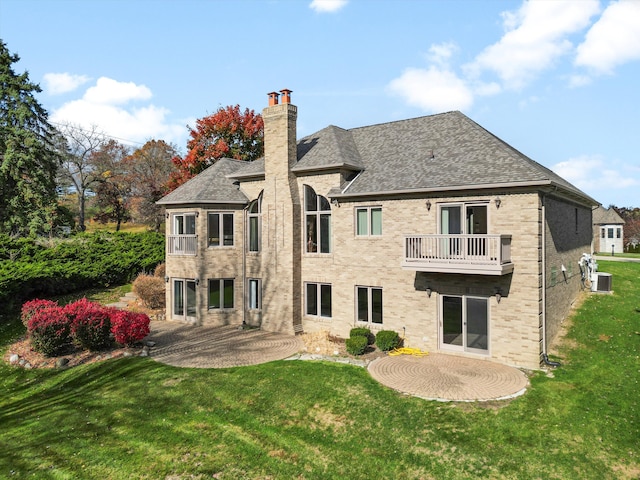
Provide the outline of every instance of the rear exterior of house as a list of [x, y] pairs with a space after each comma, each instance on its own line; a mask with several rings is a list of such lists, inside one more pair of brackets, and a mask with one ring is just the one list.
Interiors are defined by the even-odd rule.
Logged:
[[624, 250], [624, 234], [623, 230], [625, 222], [613, 208], [604, 209], [601, 205], [593, 210], [593, 251], [597, 253], [622, 253]]
[[249, 163], [223, 159], [161, 200], [167, 215], [167, 319], [198, 324], [247, 324], [282, 333], [325, 331], [345, 338], [354, 326], [398, 331], [407, 346], [495, 361], [535, 369], [580, 289], [579, 257], [590, 248], [592, 229], [591, 208], [596, 202], [552, 172], [518, 152], [459, 112], [454, 112], [347, 130], [331, 126], [298, 141], [296, 137], [297, 108], [291, 102], [291, 91], [282, 90], [282, 102], [275, 92], [263, 112], [265, 124], [265, 158]]

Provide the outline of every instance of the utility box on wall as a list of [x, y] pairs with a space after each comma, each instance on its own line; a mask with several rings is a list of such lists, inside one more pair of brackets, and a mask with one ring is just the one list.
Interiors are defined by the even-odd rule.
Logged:
[[603, 292], [611, 292], [612, 288], [612, 274], [609, 273], [597, 272], [596, 277], [596, 281], [592, 283], [592, 291]]

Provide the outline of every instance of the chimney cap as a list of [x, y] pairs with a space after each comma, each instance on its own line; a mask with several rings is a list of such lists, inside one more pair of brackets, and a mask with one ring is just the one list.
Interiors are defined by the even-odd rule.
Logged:
[[270, 92], [268, 93], [269, 99], [269, 106], [277, 105], [279, 102], [279, 96], [280, 94], [276, 92]]
[[283, 89], [279, 91], [282, 95], [282, 103], [285, 104], [289, 104], [291, 101], [291, 95], [292, 91], [288, 89]]

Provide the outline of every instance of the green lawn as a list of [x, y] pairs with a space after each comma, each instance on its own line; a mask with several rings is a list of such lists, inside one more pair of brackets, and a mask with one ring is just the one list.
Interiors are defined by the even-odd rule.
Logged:
[[[639, 478], [640, 466], [640, 265], [601, 261], [600, 269], [613, 274], [614, 295], [592, 295], [582, 306], [559, 357], [563, 364], [551, 378], [542, 373], [533, 375], [529, 392], [507, 404], [456, 404], [432, 402], [404, 396], [377, 384], [363, 368], [324, 362], [281, 361], [259, 366], [213, 370], [182, 369], [161, 365], [148, 358], [126, 358], [59, 371], [31, 371], [0, 365], [0, 478], [83, 479], [365, 479], [477, 479], [600, 479]], [[6, 346], [18, 327], [5, 327], [0, 333]]]

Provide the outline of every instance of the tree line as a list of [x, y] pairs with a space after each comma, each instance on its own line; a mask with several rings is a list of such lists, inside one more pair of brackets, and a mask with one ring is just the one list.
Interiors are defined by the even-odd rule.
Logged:
[[43, 234], [54, 235], [62, 225], [81, 231], [86, 230], [88, 201], [93, 205], [91, 219], [103, 222], [115, 222], [117, 231], [123, 222], [132, 220], [158, 231], [163, 221], [163, 213], [156, 201], [223, 157], [252, 161], [263, 156], [263, 124], [261, 116], [248, 109], [242, 111], [238, 105], [219, 108], [215, 113], [197, 120], [195, 128], [188, 127], [187, 155], [181, 156], [176, 146], [162, 140], [150, 139], [140, 148], [133, 148], [110, 137], [96, 127], [70, 124], [52, 125], [45, 110], [35, 98], [42, 88], [30, 81], [27, 71], [17, 75], [12, 65], [19, 61], [19, 56], [10, 52], [0, 38], [0, 232], [14, 237]]

